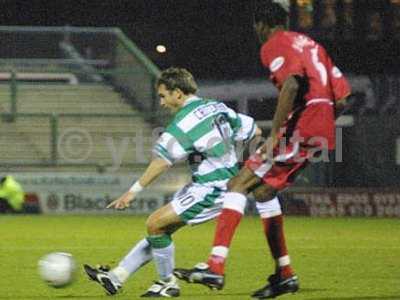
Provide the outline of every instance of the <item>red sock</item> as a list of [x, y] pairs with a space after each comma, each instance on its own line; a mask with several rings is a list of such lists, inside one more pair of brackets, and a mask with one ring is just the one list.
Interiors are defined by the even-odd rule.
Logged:
[[282, 266], [280, 266], [279, 259], [287, 256], [288, 260], [288, 252], [286, 244], [283, 226], [283, 215], [279, 215], [274, 217], [266, 218], [262, 218], [263, 225], [266, 238], [268, 242], [271, 253], [273, 257], [277, 263], [277, 270], [281, 276], [285, 278], [293, 276], [294, 272], [289, 263]]
[[207, 263], [209, 266], [210, 270], [214, 273], [221, 275], [225, 274], [224, 273], [225, 257], [220, 256], [216, 255], [210, 255], [208, 259]]
[[[243, 214], [233, 209], [224, 208], [221, 213], [217, 220], [217, 225], [213, 245], [213, 247], [222, 247], [229, 248], [235, 232], [236, 228], [240, 222], [242, 215]], [[224, 273], [225, 256], [211, 254], [207, 262], [209, 266], [211, 271], [218, 274], [223, 275]]]

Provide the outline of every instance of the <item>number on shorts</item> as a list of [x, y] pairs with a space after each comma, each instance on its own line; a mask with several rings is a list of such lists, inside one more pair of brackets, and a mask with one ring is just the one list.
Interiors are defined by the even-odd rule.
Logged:
[[185, 195], [177, 200], [179, 201], [179, 202], [182, 207], [188, 206], [192, 204], [195, 200], [195, 197], [193, 195], [189, 194], [190, 195]]

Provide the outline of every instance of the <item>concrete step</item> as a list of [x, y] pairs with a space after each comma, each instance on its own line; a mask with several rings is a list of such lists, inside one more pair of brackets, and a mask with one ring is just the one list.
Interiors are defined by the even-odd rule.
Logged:
[[[146, 163], [151, 157], [151, 151], [153, 144], [153, 129], [140, 117], [70, 117], [60, 116], [58, 124], [59, 144], [59, 163], [71, 163], [71, 157], [65, 157], [68, 150], [72, 149], [78, 157], [83, 155], [87, 156], [84, 162], [93, 162], [97, 164], [114, 164], [115, 155], [121, 156], [122, 163], [129, 164], [134, 163], [139, 159], [141, 163]], [[109, 87], [89, 85], [85, 86], [51, 85], [18, 85], [18, 103], [19, 112], [40, 113], [108, 113], [124, 114], [137, 112]], [[33, 162], [42, 163], [50, 160], [51, 150], [51, 139], [52, 129], [49, 117], [19, 117], [14, 123], [0, 122], [0, 153], [5, 153], [0, 159], [0, 163], [17, 162]], [[9, 87], [0, 85], [0, 104], [3, 109], [8, 110], [10, 93]], [[72, 138], [69, 145], [62, 144], [67, 134], [73, 134], [73, 130], [83, 134], [82, 140]]]

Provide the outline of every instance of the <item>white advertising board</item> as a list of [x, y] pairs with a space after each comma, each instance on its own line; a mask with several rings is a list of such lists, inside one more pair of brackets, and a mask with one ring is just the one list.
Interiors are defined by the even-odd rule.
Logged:
[[[51, 214], [64, 213], [80, 214], [81, 213], [115, 213], [115, 209], [106, 209], [107, 204], [118, 197], [128, 189], [138, 178], [142, 172], [135, 173], [112, 175], [69, 173], [21, 173], [13, 174], [23, 187], [25, 192], [32, 198], [37, 197], [42, 212]], [[186, 172], [172, 170], [170, 172], [142, 192], [129, 208], [121, 213], [147, 214], [166, 203], [174, 192], [190, 181], [190, 179]]]

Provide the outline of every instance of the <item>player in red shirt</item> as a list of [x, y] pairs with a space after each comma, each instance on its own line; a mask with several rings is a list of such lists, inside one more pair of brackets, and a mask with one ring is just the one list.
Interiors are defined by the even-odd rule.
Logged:
[[279, 295], [297, 291], [299, 287], [298, 279], [291, 267], [284, 236], [282, 211], [276, 193], [290, 185], [298, 174], [309, 162], [312, 158], [324, 155], [335, 148], [335, 111], [344, 107], [346, 98], [350, 93], [349, 84], [340, 71], [333, 63], [323, 47], [307, 36], [296, 32], [287, 31], [289, 4], [289, 0], [264, 0], [259, 2], [255, 14], [255, 29], [262, 44], [260, 55], [263, 66], [269, 69], [272, 81], [279, 90], [278, 102], [270, 135], [266, 143], [253, 155], [248, 159], [238, 175], [230, 180], [228, 185], [230, 192], [226, 194], [224, 201], [224, 209], [219, 217], [212, 251], [207, 264], [199, 264], [193, 269], [176, 269], [175, 275], [189, 282], [200, 283], [216, 289], [222, 289], [224, 282], [224, 266], [231, 240], [243, 214], [235, 208], [235, 202], [241, 200], [248, 192], [253, 192], [271, 253], [276, 262], [276, 272], [269, 277], [267, 285], [253, 293], [253, 297], [261, 299], [273, 298]]

